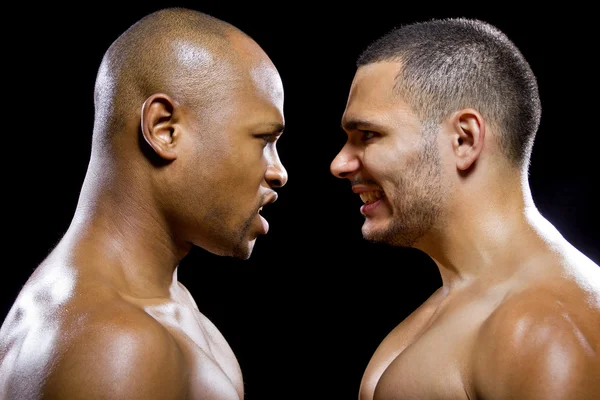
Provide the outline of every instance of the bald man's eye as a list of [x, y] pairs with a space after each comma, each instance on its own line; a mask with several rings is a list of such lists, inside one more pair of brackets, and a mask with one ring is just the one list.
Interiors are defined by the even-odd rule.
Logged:
[[257, 135], [256, 137], [263, 140], [264, 141], [264, 145], [274, 142], [277, 140], [277, 136], [273, 134], [265, 134], [261, 135]]

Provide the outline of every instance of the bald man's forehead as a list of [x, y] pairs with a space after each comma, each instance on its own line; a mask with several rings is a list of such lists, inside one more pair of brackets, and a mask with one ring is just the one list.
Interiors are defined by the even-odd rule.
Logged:
[[[187, 39], [179, 39], [171, 43], [171, 50], [173, 51], [175, 62], [172, 60], [164, 65], [165, 69], [164, 74], [168, 76], [171, 83], [177, 86], [182, 84], [190, 87], [198, 85], [206, 85], [205, 89], [212, 87], [216, 84], [227, 85], [235, 85], [234, 81], [237, 69], [238, 62], [232, 52], [214, 43], [210, 46]], [[185, 86], [180, 89], [186, 91]]]
[[284, 91], [282, 82], [278, 72], [272, 63], [265, 61], [256, 65], [250, 69], [250, 76], [255, 87], [261, 95], [265, 97], [271, 102], [279, 106], [283, 104], [283, 99]]

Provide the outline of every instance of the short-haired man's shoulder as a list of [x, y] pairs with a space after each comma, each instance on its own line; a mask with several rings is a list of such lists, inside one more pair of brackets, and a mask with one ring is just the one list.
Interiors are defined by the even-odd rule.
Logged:
[[600, 392], [600, 385], [597, 380], [597, 372], [600, 368], [600, 332], [597, 328], [600, 324], [600, 292], [588, 290], [568, 279], [558, 284], [540, 284], [509, 294], [483, 324], [474, 347], [473, 360], [473, 382], [476, 390], [483, 397], [491, 400], [511, 398], [528, 399], [572, 399], [591, 400], [594, 393]]
[[67, 327], [59, 346], [60, 350], [56, 355], [56, 362], [47, 382], [45, 392], [59, 398], [79, 399], [100, 398], [123, 399], [178, 399], [184, 397], [186, 388], [182, 380], [185, 375], [183, 371], [185, 366], [182, 354], [173, 338], [163, 326], [141, 309], [124, 301], [113, 300], [102, 304], [102, 310], [96, 308], [87, 313], [78, 312], [79, 318], [76, 326]]

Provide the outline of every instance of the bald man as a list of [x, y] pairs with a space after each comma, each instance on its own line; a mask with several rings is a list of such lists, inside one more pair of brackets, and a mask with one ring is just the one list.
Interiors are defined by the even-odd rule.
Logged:
[[269, 225], [259, 213], [264, 206], [277, 200], [277, 189], [285, 185], [288, 177], [275, 148], [284, 127], [282, 80], [271, 60], [256, 42], [233, 25], [193, 10], [173, 8], [156, 11], [131, 26], [108, 48], [98, 70], [94, 96], [95, 112], [91, 157], [74, 217], [66, 233], [22, 288], [0, 330], [0, 399], [54, 399], [167, 400], [194, 399], [239, 400], [244, 398], [243, 376], [235, 355], [220, 331], [199, 310], [189, 292], [177, 279], [177, 266], [195, 245], [218, 255], [249, 259], [258, 236], [267, 234]]

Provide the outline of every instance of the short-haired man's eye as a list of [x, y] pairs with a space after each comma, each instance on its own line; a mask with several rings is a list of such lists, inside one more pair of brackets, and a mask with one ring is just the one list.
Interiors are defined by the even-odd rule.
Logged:
[[362, 141], [367, 141], [371, 139], [377, 135], [375, 132], [371, 131], [361, 131], [362, 135]]

